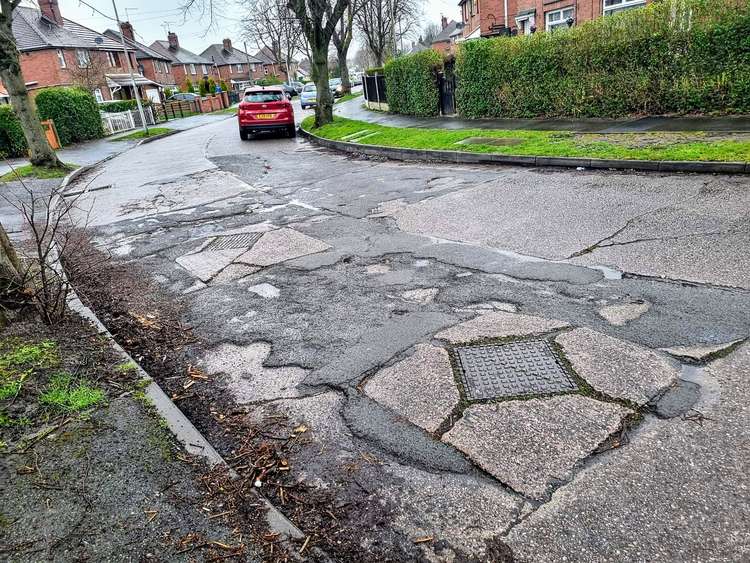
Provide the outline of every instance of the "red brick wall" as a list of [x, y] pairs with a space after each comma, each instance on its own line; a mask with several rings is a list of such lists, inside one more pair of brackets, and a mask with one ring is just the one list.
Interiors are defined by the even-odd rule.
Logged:
[[[180, 87], [182, 87], [185, 81], [188, 76], [198, 92], [198, 82], [202, 80], [204, 76], [202, 65], [198, 64], [195, 65], [196, 74], [192, 74], [191, 71], [190, 65], [174, 64], [172, 66], [172, 73], [175, 79], [175, 83]], [[213, 78], [215, 82], [219, 82], [220, 78], [214, 66], [209, 64], [206, 65], [207, 72], [206, 77]], [[187, 75], [185, 72], [185, 65], [187, 68]]]
[[144, 66], [144, 76], [153, 81], [163, 85], [177, 84], [170, 63], [166, 62], [167, 73], [161, 72], [163, 67], [161, 64], [157, 65], [157, 62], [153, 59], [142, 59], [138, 62]]
[[445, 41], [441, 42], [432, 43], [431, 48], [434, 50], [442, 54], [446, 54], [450, 52], [452, 46], [450, 41]]
[[[522, 12], [529, 9], [535, 8], [535, 24], [539, 32], [545, 30], [546, 22], [545, 14], [551, 11], [571, 7], [575, 10], [574, 15], [575, 23], [578, 24], [595, 19], [602, 16], [603, 12], [603, 0], [517, 0], [517, 7], [516, 12]], [[513, 21], [513, 27], [516, 28], [515, 21]], [[648, 3], [652, 0], [647, 0]]]

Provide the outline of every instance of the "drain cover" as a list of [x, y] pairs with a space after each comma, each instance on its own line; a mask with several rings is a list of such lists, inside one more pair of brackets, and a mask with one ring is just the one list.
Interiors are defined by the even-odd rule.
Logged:
[[216, 238], [205, 247], [203, 251], [209, 251], [228, 250], [242, 248], [251, 248], [261, 237], [263, 233], [245, 233], [243, 234], [225, 236], [220, 236]]
[[545, 340], [513, 342], [501, 345], [462, 347], [456, 348], [460, 366], [461, 376], [468, 400], [475, 400], [555, 393], [574, 390], [578, 388], [559, 363], [555, 353]]

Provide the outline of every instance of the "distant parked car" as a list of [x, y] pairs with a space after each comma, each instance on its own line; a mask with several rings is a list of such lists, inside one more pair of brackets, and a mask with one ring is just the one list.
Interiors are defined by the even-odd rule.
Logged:
[[335, 97], [340, 97], [343, 95], [342, 88], [342, 82], [340, 78], [334, 78], [329, 80], [329, 86], [331, 93]]
[[296, 90], [293, 86], [286, 84], [282, 84], [281, 86], [285, 93], [289, 98], [293, 97], [297, 95], [297, 91]]
[[353, 86], [358, 86], [362, 85], [362, 79], [361, 75], [357, 74], [350, 76], [350, 84]]
[[317, 94], [316, 85], [313, 83], [311, 83], [304, 85], [304, 86], [300, 95], [300, 101], [302, 109], [304, 110], [310, 107], [313, 107], [317, 105]]
[[302, 91], [304, 87], [304, 84], [300, 82], [296, 81], [294, 82], [292, 82], [292, 87], [293, 86], [297, 93], [297, 94], [301, 94]]
[[167, 101], [193, 101], [201, 97], [199, 94], [191, 93], [186, 93], [178, 92], [169, 97]]
[[238, 115], [239, 135], [242, 140], [248, 140], [249, 136], [254, 133], [275, 131], [286, 132], [289, 137], [295, 137], [296, 131], [293, 107], [286, 94], [281, 86], [270, 86], [266, 87], [254, 87], [246, 89], [239, 107]]

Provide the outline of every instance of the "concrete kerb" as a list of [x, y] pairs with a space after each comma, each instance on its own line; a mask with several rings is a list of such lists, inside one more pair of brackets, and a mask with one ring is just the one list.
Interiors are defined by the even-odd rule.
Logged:
[[446, 162], [454, 164], [479, 164], [558, 167], [670, 172], [732, 174], [750, 174], [750, 162], [669, 161], [658, 161], [564, 157], [527, 156], [440, 150], [402, 148], [353, 143], [325, 139], [300, 128], [300, 134], [305, 138], [323, 147], [353, 154], [382, 157], [394, 160], [410, 161]]
[[[114, 337], [91, 309], [82, 303], [72, 287], [68, 299], [68, 307], [90, 322], [98, 333], [109, 340], [117, 354], [127, 363], [134, 366], [142, 380], [147, 383], [143, 393], [151, 402], [158, 415], [163, 418], [168, 428], [189, 454], [202, 457], [211, 468], [221, 465], [227, 468], [234, 479], [237, 475], [222, 457], [146, 371], [117, 342]], [[259, 491], [254, 490], [257, 497], [267, 508], [266, 518], [269, 528], [274, 532], [291, 539], [303, 539], [306, 535], [296, 526]], [[63, 193], [74, 179], [118, 155], [111, 155], [94, 164], [81, 167], [67, 175], [60, 184], [60, 193], [55, 196], [49, 204], [52, 209], [57, 208]], [[58, 259], [59, 253], [55, 245], [52, 267], [59, 268], [63, 280], [67, 277]], [[314, 548], [323, 561], [329, 559], [320, 549]], [[297, 550], [290, 550], [295, 555]]]

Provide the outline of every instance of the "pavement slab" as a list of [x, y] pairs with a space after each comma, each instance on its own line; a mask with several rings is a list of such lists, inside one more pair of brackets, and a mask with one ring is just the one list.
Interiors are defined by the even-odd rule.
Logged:
[[251, 249], [240, 256], [236, 261], [257, 266], [268, 266], [312, 254], [325, 251], [331, 248], [328, 244], [288, 228], [284, 228], [266, 232]]
[[574, 370], [596, 390], [611, 397], [626, 400], [638, 405], [643, 405], [676, 382], [679, 376], [679, 372], [674, 363], [661, 354], [626, 341], [617, 339], [589, 329], [576, 329], [556, 337], [556, 342], [562, 346], [565, 355], [572, 365]]
[[710, 562], [747, 561], [750, 557], [750, 506], [748, 502], [750, 449], [746, 436], [750, 421], [750, 346], [745, 345], [727, 357], [716, 361], [708, 369], [724, 390], [718, 403], [701, 411], [706, 418], [699, 421], [679, 418], [663, 421], [649, 417], [632, 436], [627, 446], [600, 456], [579, 473], [575, 481], [557, 491], [552, 499], [511, 531], [507, 539], [518, 562], [586, 561], [671, 561]]
[[464, 343], [491, 338], [519, 337], [539, 335], [547, 333], [551, 331], [569, 326], [566, 322], [553, 319], [546, 319], [534, 316], [511, 313], [503, 311], [496, 311], [482, 314], [470, 320], [440, 332], [434, 337], [454, 343]]
[[573, 476], [575, 468], [597, 448], [603, 441], [620, 427], [623, 419], [633, 411], [619, 405], [599, 401], [578, 395], [566, 395], [549, 398], [474, 405], [466, 409], [464, 415], [442, 439], [463, 452], [479, 466], [515, 491], [535, 500], [544, 500], [555, 485], [569, 481]]
[[735, 340], [725, 343], [712, 345], [710, 344], [699, 344], [684, 346], [674, 346], [660, 349], [665, 352], [671, 355], [698, 361], [703, 361], [711, 356], [722, 352], [742, 342], [742, 340]]
[[309, 371], [298, 367], [286, 367], [268, 368], [262, 365], [271, 352], [271, 345], [264, 342], [257, 342], [246, 346], [239, 346], [232, 344], [223, 344], [207, 353], [202, 362], [209, 374], [223, 373], [227, 379], [229, 388], [239, 403], [246, 403], [301, 396], [297, 386]]
[[431, 433], [436, 431], [457, 405], [460, 398], [456, 385], [448, 354], [443, 348], [421, 343], [410, 357], [380, 371], [367, 380], [365, 391], [368, 396]]

